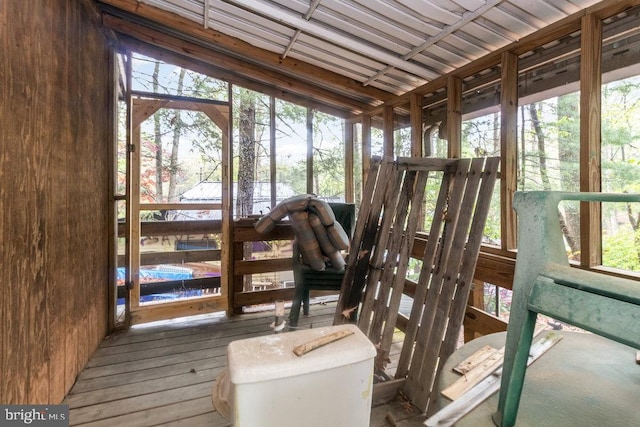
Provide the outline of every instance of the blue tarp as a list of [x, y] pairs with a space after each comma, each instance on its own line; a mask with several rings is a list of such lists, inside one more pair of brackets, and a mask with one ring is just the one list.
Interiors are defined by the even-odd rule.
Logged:
[[[151, 280], [155, 279], [164, 280], [185, 280], [192, 279], [193, 277], [192, 273], [180, 272], [173, 272], [153, 269], [149, 269], [142, 268], [140, 271], [140, 279], [144, 279]], [[117, 269], [117, 280], [125, 280], [125, 267], [121, 267]]]

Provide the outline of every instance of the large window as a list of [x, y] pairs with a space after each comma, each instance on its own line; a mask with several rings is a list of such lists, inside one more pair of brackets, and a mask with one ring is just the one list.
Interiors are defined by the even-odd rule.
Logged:
[[[499, 104], [500, 82], [494, 78], [485, 78], [482, 85], [463, 83], [462, 107], [463, 111], [461, 147], [461, 157], [465, 158], [480, 157], [500, 157], [500, 117]], [[493, 245], [500, 245], [501, 241], [500, 192], [500, 184], [498, 180], [494, 188], [489, 211], [483, 235], [483, 243]], [[497, 69], [490, 68], [482, 72], [487, 76], [498, 76]]]
[[345, 201], [345, 158], [344, 125], [343, 120], [325, 113], [315, 112], [313, 116], [313, 185], [314, 193], [320, 197], [330, 201]]
[[[601, 130], [601, 181], [602, 191], [616, 193], [640, 193], [640, 71], [637, 65], [639, 61], [635, 47], [640, 39], [640, 30], [637, 25], [640, 9], [639, 7], [605, 21], [603, 28], [603, 52], [602, 73], [603, 71]], [[603, 266], [640, 272], [640, 203], [627, 204], [602, 204], [602, 262]], [[622, 33], [618, 29], [630, 28], [630, 30]]]

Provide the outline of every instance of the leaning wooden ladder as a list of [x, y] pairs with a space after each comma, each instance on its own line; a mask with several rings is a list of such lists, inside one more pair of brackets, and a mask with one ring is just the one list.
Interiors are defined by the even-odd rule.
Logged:
[[[407, 298], [402, 298], [406, 293], [413, 297], [409, 317], [402, 322], [405, 336], [395, 376], [404, 379], [402, 391], [414, 405], [426, 412], [434, 396], [433, 391], [439, 368], [456, 347], [463, 318], [499, 164], [499, 158], [451, 159], [399, 158], [395, 160], [386, 158], [373, 161], [364, 189], [334, 322], [356, 321], [361, 329], [379, 349], [376, 367], [383, 368], [390, 352], [395, 330], [402, 316], [399, 312], [401, 301], [406, 305]], [[414, 246], [415, 235], [426, 215], [432, 221], [425, 246]], [[416, 284], [406, 281], [410, 257], [422, 260], [422, 267]], [[426, 208], [424, 202], [432, 192], [434, 202]]]

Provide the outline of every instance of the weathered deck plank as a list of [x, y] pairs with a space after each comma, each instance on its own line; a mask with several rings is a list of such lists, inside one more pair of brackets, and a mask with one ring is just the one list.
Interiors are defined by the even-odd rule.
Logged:
[[[70, 408], [70, 426], [107, 427], [122, 425], [129, 427], [166, 426], [229, 426], [230, 422], [216, 412], [211, 400], [211, 394], [217, 376], [227, 365], [226, 350], [228, 343], [234, 340], [271, 334], [272, 310], [228, 318], [221, 316], [201, 316], [135, 327], [128, 331], [111, 336], [104, 340], [64, 401]], [[299, 324], [300, 328], [332, 325], [336, 302], [312, 305], [310, 317], [301, 317]], [[407, 413], [396, 402], [374, 409], [373, 416], [380, 418], [376, 425], [384, 425], [384, 415], [391, 411], [397, 421], [404, 423], [415, 414]], [[397, 350], [392, 353], [392, 360], [397, 358]]]

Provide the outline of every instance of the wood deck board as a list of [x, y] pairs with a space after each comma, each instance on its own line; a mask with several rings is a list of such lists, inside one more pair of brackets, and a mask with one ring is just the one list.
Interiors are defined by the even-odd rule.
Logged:
[[[70, 406], [70, 426], [110, 427], [116, 424], [134, 427], [167, 426], [229, 426], [230, 422], [217, 413], [211, 401], [211, 394], [217, 375], [227, 366], [226, 347], [233, 340], [271, 334], [272, 310], [227, 318], [223, 316], [196, 316], [192, 318], [135, 327], [128, 331], [111, 336], [105, 339], [77, 380], [64, 402]], [[299, 329], [332, 325], [336, 303], [312, 305], [310, 317], [300, 317]], [[415, 415], [404, 411], [396, 401], [374, 408], [373, 414], [380, 419], [377, 425], [384, 425], [384, 416], [388, 411], [400, 425], [412, 425], [405, 423]]]

